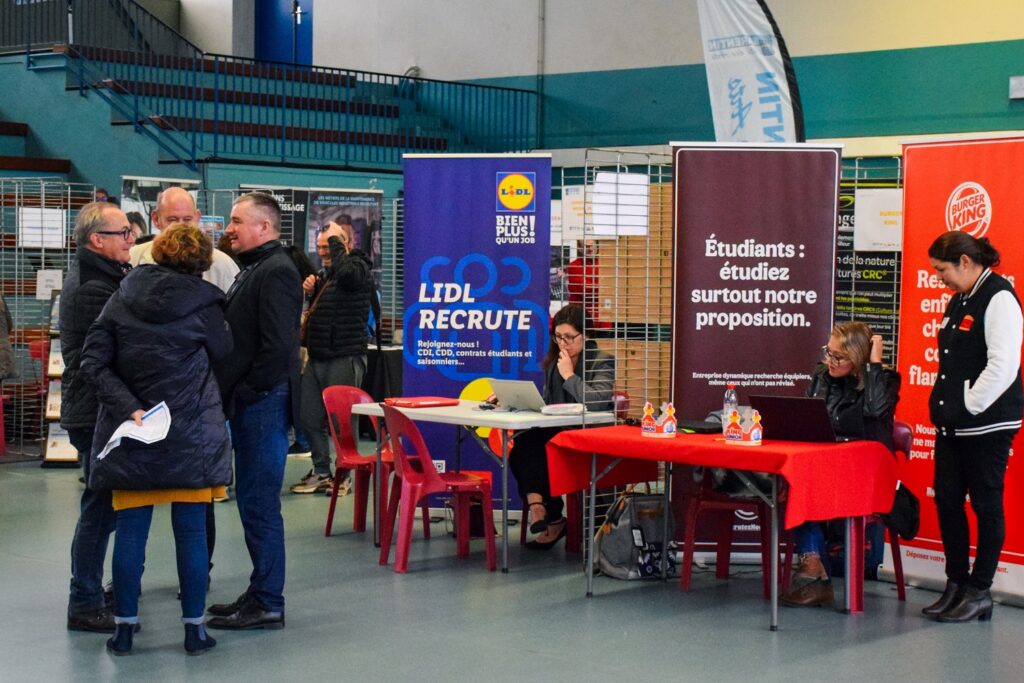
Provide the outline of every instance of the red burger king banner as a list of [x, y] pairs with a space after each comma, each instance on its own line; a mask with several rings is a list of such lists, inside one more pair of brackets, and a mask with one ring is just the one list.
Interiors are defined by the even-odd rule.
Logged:
[[[903, 564], [906, 575], [937, 584], [945, 581], [944, 561], [934, 501], [933, 480], [934, 428], [929, 419], [928, 400], [937, 372], [936, 334], [951, 293], [934, 274], [926, 251], [935, 238], [947, 230], [960, 230], [978, 237], [987, 237], [1001, 255], [1001, 263], [993, 269], [1013, 282], [1024, 273], [1024, 138], [913, 143], [904, 146], [904, 241], [898, 365], [903, 381], [896, 418], [912, 425], [915, 439], [903, 479], [921, 500], [921, 527], [916, 539], [903, 545]], [[1024, 464], [1013, 454], [1023, 443], [1020, 434], [1014, 442], [1006, 476], [1004, 500], [1007, 534], [993, 589], [1004, 597], [1024, 597]], [[972, 540], [976, 540], [975, 516], [970, 512]]]

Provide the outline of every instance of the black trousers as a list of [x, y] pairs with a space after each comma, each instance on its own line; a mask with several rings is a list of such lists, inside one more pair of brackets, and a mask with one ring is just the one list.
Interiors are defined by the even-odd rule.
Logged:
[[[937, 437], [935, 451], [935, 501], [946, 560], [946, 574], [948, 579], [960, 584], [967, 584], [987, 590], [992, 584], [1005, 536], [1005, 523], [1003, 503], [1004, 480], [1011, 444], [1016, 432], [1007, 430], [973, 437]], [[969, 562], [970, 535], [965, 505], [967, 494], [977, 519], [978, 536], [975, 562], [972, 572]]]
[[543, 498], [548, 520], [555, 521], [561, 519], [563, 515], [564, 504], [561, 497], [551, 497], [546, 448], [548, 441], [564, 429], [561, 428], [534, 428], [516, 436], [509, 454], [509, 466], [517, 482], [519, 495], [525, 503], [528, 493], [540, 494]]

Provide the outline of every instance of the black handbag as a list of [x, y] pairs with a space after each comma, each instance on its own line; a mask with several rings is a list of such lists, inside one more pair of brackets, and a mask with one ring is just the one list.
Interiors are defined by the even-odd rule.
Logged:
[[880, 515], [882, 520], [890, 530], [896, 533], [905, 540], [913, 540], [917, 534], [920, 522], [920, 504], [918, 499], [901, 481], [897, 487], [892, 509], [889, 513]]

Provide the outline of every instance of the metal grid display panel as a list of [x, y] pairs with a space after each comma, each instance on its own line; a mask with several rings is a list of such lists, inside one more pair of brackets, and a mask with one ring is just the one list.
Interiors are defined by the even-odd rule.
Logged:
[[[0, 178], [0, 278], [3, 296], [13, 321], [10, 337], [15, 358], [16, 376], [2, 380], [6, 456], [40, 456], [47, 432], [46, 403], [51, 378], [47, 372], [51, 346], [58, 353], [59, 344], [55, 310], [51, 311], [54, 295], [37, 287], [37, 272], [58, 270], [63, 278], [74, 254], [73, 228], [79, 210], [94, 198], [94, 186], [47, 178]], [[44, 238], [40, 224], [45, 220], [51, 227]], [[58, 413], [50, 419], [60, 418]]]

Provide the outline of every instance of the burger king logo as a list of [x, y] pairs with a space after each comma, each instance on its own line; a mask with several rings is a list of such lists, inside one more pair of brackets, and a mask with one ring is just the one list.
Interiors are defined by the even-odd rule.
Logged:
[[496, 194], [496, 211], [534, 212], [535, 208], [535, 172], [516, 172], [506, 173], [498, 172], [496, 179], [497, 183]]
[[990, 226], [992, 210], [991, 199], [984, 187], [977, 183], [968, 181], [960, 184], [952, 192], [947, 201], [945, 214], [947, 229], [951, 231], [960, 231], [965, 232], [976, 238], [984, 236]]

